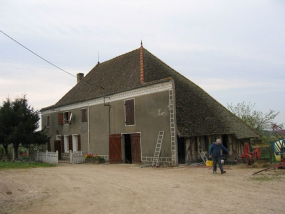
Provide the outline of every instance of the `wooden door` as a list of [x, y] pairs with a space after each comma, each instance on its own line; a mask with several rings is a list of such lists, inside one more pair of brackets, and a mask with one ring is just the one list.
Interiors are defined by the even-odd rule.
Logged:
[[133, 133], [135, 134], [131, 134], [131, 149], [132, 159], [132, 163], [136, 164], [140, 164], [141, 162], [141, 152], [140, 137], [140, 133]]
[[109, 136], [109, 157], [110, 163], [122, 163], [122, 159], [121, 142], [121, 134], [114, 134]]
[[54, 143], [54, 148], [55, 152], [58, 151], [58, 159], [61, 160], [61, 148], [62, 148], [61, 144], [61, 140], [55, 140]]

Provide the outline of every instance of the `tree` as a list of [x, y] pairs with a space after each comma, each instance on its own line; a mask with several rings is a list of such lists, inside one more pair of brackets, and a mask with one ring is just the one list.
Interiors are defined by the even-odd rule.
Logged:
[[39, 145], [44, 144], [48, 142], [50, 138], [46, 135], [45, 130], [37, 131], [39, 127], [38, 123], [40, 118], [39, 116], [39, 112], [34, 110], [29, 104], [25, 96], [22, 98], [17, 98], [12, 102], [9, 100], [3, 103], [0, 112], [1, 112], [0, 127], [5, 127], [2, 132], [2, 137], [3, 135], [5, 145], [2, 143], [7, 153], [5, 146], [12, 143], [15, 151], [16, 157], [17, 159], [18, 149], [20, 145], [28, 147], [35, 144]]
[[252, 128], [257, 131], [263, 141], [264, 142], [268, 142], [275, 139], [277, 135], [268, 134], [265, 130], [271, 129], [272, 125], [275, 124], [274, 120], [279, 113], [273, 110], [269, 110], [269, 112], [265, 113], [255, 110], [255, 104], [242, 102], [243, 103], [239, 103], [235, 106], [232, 104], [228, 104], [227, 108], [233, 113], [240, 118], [247, 124]]
[[13, 122], [13, 117], [12, 104], [9, 98], [7, 100], [3, 102], [3, 106], [1, 107], [0, 108], [0, 144], [2, 144], [5, 150], [6, 157], [8, 154], [8, 147], [10, 143], [9, 140], [9, 136], [10, 136], [12, 132]]

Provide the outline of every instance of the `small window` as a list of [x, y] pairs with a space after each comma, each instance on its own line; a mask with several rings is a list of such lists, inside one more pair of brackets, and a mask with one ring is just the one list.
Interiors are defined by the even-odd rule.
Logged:
[[81, 109], [81, 112], [82, 118], [81, 122], [87, 122], [87, 109]]
[[128, 125], [135, 125], [135, 111], [134, 113], [135, 108], [134, 103], [134, 99], [130, 99], [132, 100], [126, 100], [125, 103], [125, 124]]
[[71, 122], [72, 117], [72, 113], [69, 111], [63, 113], [63, 118], [64, 124], [70, 124]]
[[50, 126], [50, 116], [48, 116], [50, 115], [46, 116], [46, 126]]

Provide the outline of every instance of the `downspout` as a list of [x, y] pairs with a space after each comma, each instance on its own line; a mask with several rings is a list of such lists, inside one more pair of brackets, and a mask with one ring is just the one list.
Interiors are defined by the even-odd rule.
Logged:
[[90, 109], [89, 102], [87, 102], [88, 104], [88, 151], [89, 155], [91, 151], [90, 144]]
[[105, 97], [106, 99], [105, 92], [104, 90], [104, 106], [108, 106], [109, 108], [108, 114], [109, 124], [109, 136], [111, 133], [111, 117], [110, 119], [111, 105], [109, 103], [105, 103]]

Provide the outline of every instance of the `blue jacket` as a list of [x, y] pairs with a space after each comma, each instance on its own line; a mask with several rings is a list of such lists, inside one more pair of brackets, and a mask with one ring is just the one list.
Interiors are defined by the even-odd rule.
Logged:
[[222, 145], [224, 144], [221, 144], [217, 145], [214, 141], [214, 144], [213, 142], [209, 151], [209, 155], [211, 155], [217, 157], [221, 156], [221, 154], [220, 150], [222, 149], [224, 152], [229, 153], [229, 150]]

